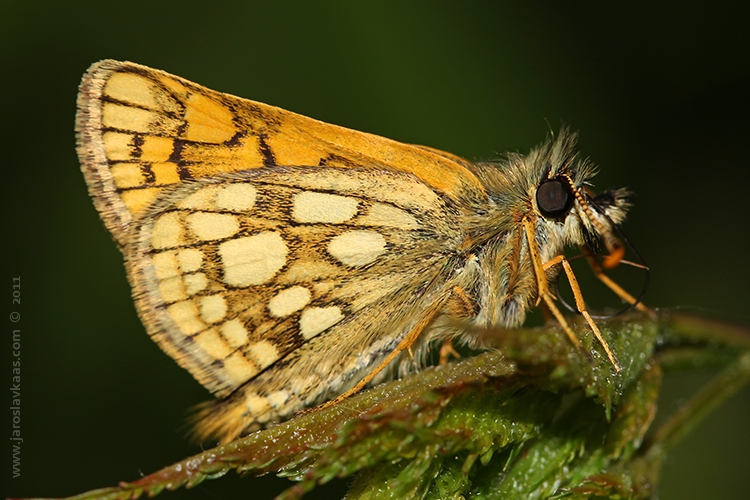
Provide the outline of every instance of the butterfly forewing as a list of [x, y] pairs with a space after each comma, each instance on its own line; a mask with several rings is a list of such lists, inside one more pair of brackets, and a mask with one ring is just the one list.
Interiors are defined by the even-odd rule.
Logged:
[[287, 166], [379, 167], [408, 172], [453, 199], [481, 196], [484, 188], [474, 175], [450, 155], [331, 125], [271, 106], [217, 92], [164, 72], [129, 63], [108, 60], [93, 65], [82, 82], [78, 105], [79, 152], [90, 191], [110, 231], [121, 245], [126, 245], [129, 224], [140, 217], [170, 187], [187, 181], [257, 168]]

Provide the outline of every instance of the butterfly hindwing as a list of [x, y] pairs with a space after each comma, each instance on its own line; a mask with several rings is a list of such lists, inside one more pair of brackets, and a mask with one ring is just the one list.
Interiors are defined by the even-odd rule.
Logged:
[[397, 302], [422, 280], [414, 277], [442, 271], [448, 250], [459, 242], [449, 203], [411, 175], [382, 171], [300, 167], [295, 169], [262, 169], [239, 175], [218, 177], [168, 193], [137, 225], [137, 237], [128, 250], [129, 271], [141, 317], [155, 340], [212, 392], [224, 396], [341, 321], [371, 332], [363, 337], [395, 336], [400, 332], [391, 320], [368, 323], [359, 318], [370, 311], [389, 310], [385, 303]]

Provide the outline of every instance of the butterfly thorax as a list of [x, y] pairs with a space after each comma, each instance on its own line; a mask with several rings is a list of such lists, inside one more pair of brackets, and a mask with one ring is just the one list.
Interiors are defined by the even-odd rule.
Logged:
[[[588, 163], [577, 161], [573, 137], [564, 131], [555, 139], [525, 155], [512, 154], [500, 162], [475, 164], [475, 173], [487, 187], [488, 200], [476, 205], [464, 219], [465, 231], [472, 243], [468, 252], [474, 259], [480, 277], [474, 290], [478, 306], [476, 322], [484, 326], [496, 325], [515, 328], [523, 323], [527, 312], [538, 297], [538, 289], [522, 222], [526, 219], [533, 225], [536, 244], [544, 262], [563, 252], [566, 246], [582, 244], [584, 238], [580, 228], [579, 207], [574, 205], [564, 217], [547, 219], [539, 211], [535, 198], [538, 187], [548, 179], [565, 175], [570, 177], [575, 184], [582, 185], [593, 175], [593, 170]], [[555, 280], [559, 270], [553, 267], [547, 274], [547, 280]]]

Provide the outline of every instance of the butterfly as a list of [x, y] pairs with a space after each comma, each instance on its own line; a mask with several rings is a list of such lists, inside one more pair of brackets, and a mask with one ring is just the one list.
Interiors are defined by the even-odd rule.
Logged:
[[[276, 107], [217, 92], [165, 72], [128, 62], [105, 60], [91, 65], [80, 86], [76, 124], [79, 158], [95, 206], [122, 253], [139, 316], [152, 340], [218, 398], [200, 411], [196, 431], [199, 438], [217, 437], [224, 442], [324, 401], [335, 402], [360, 389], [397, 358], [409, 360], [405, 354], [451, 338], [479, 348], [482, 340], [470, 330], [452, 327], [454, 319], [478, 326], [518, 327], [530, 309], [541, 303], [557, 319], [574, 346], [581, 344], [557, 306], [551, 287], [563, 271], [571, 282], [577, 305], [617, 371], [620, 365], [588, 313], [567, 260], [561, 255], [565, 247], [601, 244], [609, 251], [604, 267], [612, 267], [622, 259], [623, 247], [613, 232], [631, 207], [627, 191], [620, 189], [592, 195], [588, 186], [596, 169], [576, 153], [576, 135], [564, 129], [527, 155], [510, 154], [500, 163], [475, 163], [433, 148], [407, 144], [317, 121]], [[616, 286], [615, 291], [632, 304], [637, 300]]]

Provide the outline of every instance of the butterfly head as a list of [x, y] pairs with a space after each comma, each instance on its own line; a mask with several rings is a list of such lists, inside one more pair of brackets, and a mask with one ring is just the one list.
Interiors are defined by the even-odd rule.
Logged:
[[604, 247], [609, 256], [605, 261], [605, 267], [615, 267], [623, 255], [623, 246], [615, 235], [617, 225], [623, 221], [631, 204], [628, 191], [624, 189], [609, 190], [595, 195], [590, 189], [590, 182], [597, 170], [590, 161], [579, 157], [576, 146], [577, 136], [564, 128], [559, 134], [533, 150], [528, 155], [510, 154], [502, 164], [477, 164], [477, 175], [481, 177], [496, 208], [480, 216], [471, 234], [474, 241], [480, 244], [513, 232], [525, 218], [534, 222], [543, 260], [547, 260], [560, 253], [564, 247], [585, 245], [594, 250]]
[[590, 179], [596, 174], [596, 169], [588, 160], [579, 158], [576, 149], [576, 136], [563, 129], [558, 138], [550, 141], [530, 154], [525, 160], [529, 175], [528, 195], [531, 202], [532, 213], [540, 230], [547, 234], [550, 240], [558, 240], [561, 246], [573, 245], [580, 246], [584, 245], [595, 251], [602, 248], [607, 253], [603, 265], [607, 268], [615, 267], [624, 257], [624, 247], [615, 233], [617, 224], [623, 221], [631, 204], [628, 191], [624, 189], [608, 190], [595, 195], [590, 189]]

